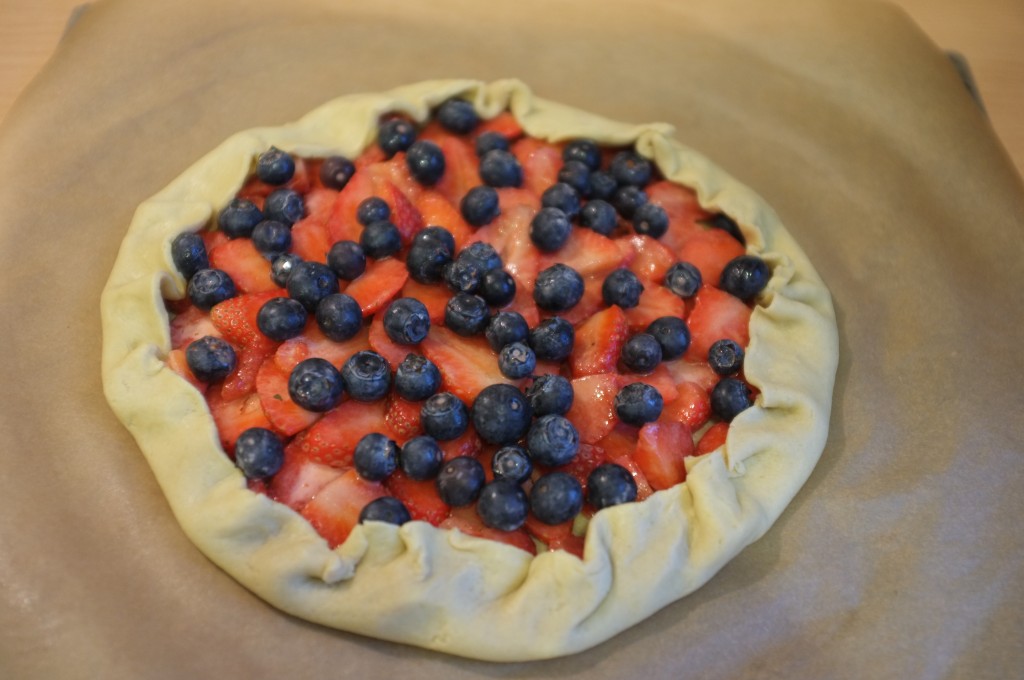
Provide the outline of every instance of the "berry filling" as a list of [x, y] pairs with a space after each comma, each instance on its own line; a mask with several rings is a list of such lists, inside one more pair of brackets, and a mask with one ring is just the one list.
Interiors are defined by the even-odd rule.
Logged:
[[686, 457], [705, 455], [724, 443], [731, 420], [752, 404], [756, 393], [742, 375], [750, 313], [771, 274], [764, 260], [749, 253], [733, 219], [701, 209], [692, 190], [664, 179], [654, 164], [632, 149], [606, 148], [587, 138], [556, 144], [528, 137], [508, 112], [482, 121], [468, 103], [454, 98], [441, 105], [425, 125], [394, 115], [380, 120], [377, 141], [356, 158], [302, 158], [273, 147], [254, 159], [253, 173], [208, 229], [178, 236], [172, 244], [173, 261], [188, 283], [186, 299], [165, 302], [172, 316], [169, 366], [204, 394], [225, 451], [243, 472], [251, 489], [299, 511], [332, 547], [341, 544], [358, 523], [424, 521], [528, 550], [559, 549], [582, 555], [585, 518], [605, 508], [642, 500], [686, 480]]

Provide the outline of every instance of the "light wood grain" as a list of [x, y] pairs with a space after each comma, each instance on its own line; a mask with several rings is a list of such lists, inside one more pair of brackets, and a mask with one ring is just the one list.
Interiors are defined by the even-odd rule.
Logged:
[[[895, 0], [940, 48], [959, 52], [967, 59], [993, 126], [1019, 171], [1024, 172], [1024, 29], [1024, 0], [976, 0], [970, 3], [959, 0]], [[0, 0], [0, 120], [5, 115], [14, 101], [41, 69], [57, 45], [74, 8], [83, 4], [83, 0]]]

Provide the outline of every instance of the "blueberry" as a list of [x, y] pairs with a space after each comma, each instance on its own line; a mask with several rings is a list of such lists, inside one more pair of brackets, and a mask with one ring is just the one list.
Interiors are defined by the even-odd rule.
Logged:
[[662, 352], [660, 344], [653, 336], [647, 333], [637, 333], [628, 339], [621, 350], [621, 358], [624, 365], [631, 371], [644, 374], [652, 372], [662, 360]]
[[307, 410], [320, 413], [328, 411], [340, 403], [344, 393], [344, 389], [342, 377], [338, 370], [327, 360], [317, 357], [311, 357], [300, 362], [292, 369], [288, 382], [288, 393], [294, 403]]
[[243, 431], [236, 441], [234, 453], [236, 464], [248, 480], [260, 480], [270, 478], [279, 471], [284, 461], [284, 445], [275, 433], [265, 428], [255, 427]]
[[341, 372], [345, 388], [353, 400], [364, 402], [371, 402], [379, 400], [386, 396], [389, 390], [391, 382], [391, 374], [390, 367], [386, 359], [379, 354], [368, 349], [357, 353], [348, 359], [343, 366]]
[[534, 516], [544, 524], [555, 525], [570, 521], [581, 511], [583, 504], [583, 491], [579, 482], [568, 473], [558, 471], [547, 474], [539, 478], [531, 488], [530, 497], [530, 509]]
[[486, 271], [480, 262], [474, 259], [458, 257], [444, 269], [444, 278], [450, 289], [459, 293], [474, 293], [478, 291]]
[[255, 226], [251, 236], [253, 244], [260, 253], [269, 258], [274, 258], [289, 251], [292, 241], [291, 230], [288, 225], [276, 220], [263, 220]]
[[743, 301], [751, 300], [766, 288], [770, 275], [769, 266], [759, 257], [752, 255], [742, 255], [728, 262], [722, 272], [719, 283], [719, 287]]
[[579, 433], [575, 426], [564, 416], [549, 414], [536, 419], [530, 427], [526, 437], [526, 447], [532, 461], [545, 467], [555, 467], [569, 463], [576, 455], [579, 449]]
[[513, 531], [518, 529], [525, 523], [529, 509], [528, 497], [525, 491], [516, 483], [503, 479], [496, 479], [491, 482], [485, 484], [478, 498], [476, 509], [479, 516], [485, 525], [500, 531]]
[[437, 183], [444, 174], [446, 167], [445, 157], [440, 147], [432, 141], [420, 140], [413, 143], [407, 151], [406, 160], [407, 165], [413, 177], [420, 183], [427, 186], [431, 186]]
[[537, 212], [531, 222], [530, 235], [532, 241], [540, 250], [548, 252], [555, 252], [564, 246], [572, 232], [572, 224], [564, 212], [557, 208], [547, 207]]
[[639, 303], [644, 287], [637, 275], [627, 268], [619, 268], [608, 274], [602, 285], [602, 297], [606, 305], [617, 305], [625, 310], [636, 307]]
[[452, 459], [443, 465], [436, 479], [436, 485], [441, 499], [448, 505], [454, 507], [460, 507], [469, 505], [477, 499], [486, 481], [484, 468], [476, 458], [465, 456], [460, 456]]
[[625, 468], [615, 463], [603, 463], [595, 468], [588, 476], [586, 493], [588, 503], [597, 510], [621, 504], [636, 501], [638, 492], [637, 485], [632, 473]]
[[469, 259], [478, 262], [483, 271], [487, 271], [491, 269], [502, 267], [503, 263], [500, 256], [493, 246], [488, 243], [481, 241], [475, 241], [464, 247], [458, 254], [458, 259]]
[[580, 274], [570, 267], [562, 263], [558, 263], [538, 273], [533, 293], [534, 300], [541, 309], [548, 311], [564, 311], [570, 309], [578, 303], [582, 297], [584, 290], [584, 282]]
[[398, 499], [392, 496], [382, 496], [367, 503], [360, 512], [358, 519], [359, 524], [369, 521], [376, 521], [400, 526], [405, 523], [411, 521], [411, 516], [405, 505]]
[[489, 386], [480, 391], [472, 405], [471, 412], [472, 423], [478, 435], [486, 442], [496, 444], [506, 444], [515, 442], [525, 435], [531, 424], [532, 410], [526, 397], [519, 389], [512, 385], [500, 383]]
[[557, 179], [559, 183], [563, 183], [573, 188], [580, 197], [588, 197], [590, 194], [590, 175], [591, 171], [589, 167], [580, 161], [571, 160], [564, 163], [563, 167], [559, 171], [557, 175]]
[[714, 372], [721, 376], [728, 376], [738, 373], [742, 368], [744, 357], [744, 350], [739, 344], [730, 339], [721, 339], [712, 344], [708, 353], [708, 362]]
[[436, 113], [436, 117], [441, 126], [450, 131], [457, 134], [465, 134], [470, 132], [479, 124], [480, 120], [478, 115], [470, 102], [460, 99], [452, 98], [442, 103]]
[[209, 268], [197, 271], [191, 278], [187, 286], [188, 295], [193, 304], [204, 311], [208, 311], [217, 304], [225, 300], [235, 297], [237, 291], [234, 282], [227, 273], [219, 269]]
[[653, 176], [653, 167], [650, 161], [634, 151], [626, 150], [615, 154], [609, 165], [609, 172], [620, 185], [628, 185], [642, 187], [648, 184]]
[[529, 327], [523, 316], [516, 311], [503, 311], [491, 317], [485, 332], [486, 339], [493, 350], [499, 351], [508, 344], [526, 340], [529, 336]]
[[508, 138], [499, 132], [495, 131], [487, 131], [480, 134], [476, 139], [474, 149], [478, 158], [480, 158], [490, 151], [497, 150], [508, 151], [510, 147]]
[[547, 415], [565, 415], [571, 409], [574, 399], [574, 391], [571, 382], [565, 377], [555, 374], [545, 374], [536, 377], [526, 391], [526, 395], [530, 403], [535, 416], [539, 417]]
[[590, 200], [598, 199], [608, 201], [612, 198], [618, 188], [618, 184], [614, 178], [608, 172], [601, 170], [596, 170], [590, 174]]
[[324, 186], [329, 189], [340, 190], [345, 187], [355, 172], [355, 167], [351, 160], [345, 157], [336, 155], [325, 158], [321, 165], [319, 173], [320, 179]]
[[490, 223], [500, 214], [499, 198], [496, 190], [492, 187], [485, 185], [480, 185], [469, 190], [462, 199], [460, 203], [460, 211], [464, 219], [472, 226], [480, 227]]
[[656, 319], [648, 325], [646, 332], [655, 338], [661, 348], [663, 360], [668, 361], [676, 359], [682, 356], [690, 345], [691, 337], [688, 326], [683, 319], [673, 316], [664, 316]]
[[422, 481], [435, 478], [444, 464], [444, 453], [435, 439], [426, 435], [421, 435], [406, 441], [399, 451], [399, 464], [404, 473], [411, 479], [418, 481]]
[[309, 312], [314, 314], [320, 301], [329, 295], [338, 292], [339, 288], [338, 278], [327, 265], [319, 262], [304, 261], [294, 266], [287, 283], [287, 289], [289, 296], [301, 302]]
[[204, 336], [189, 344], [185, 353], [187, 363], [194, 376], [201, 381], [208, 383], [223, 380], [233, 371], [237, 363], [236, 354], [232, 346], [223, 339], [212, 336]]
[[447, 392], [440, 392], [426, 399], [421, 409], [421, 422], [425, 432], [439, 441], [447, 441], [455, 439], [462, 435], [469, 425], [469, 413], [464, 403], [456, 396]]
[[366, 480], [373, 481], [382, 481], [392, 474], [398, 467], [399, 449], [397, 443], [381, 433], [372, 432], [363, 436], [356, 445], [353, 456], [353, 463], [357, 473]]
[[441, 386], [441, 375], [436, 365], [424, 356], [410, 353], [402, 361], [398, 366], [395, 373], [394, 384], [395, 391], [400, 397], [409, 401], [422, 401], [436, 393]]
[[732, 377], [721, 378], [712, 390], [710, 397], [713, 413], [726, 422], [730, 422], [741, 412], [753, 405], [752, 396], [749, 386], [743, 381]]
[[302, 258], [298, 255], [293, 253], [283, 253], [273, 259], [271, 269], [271, 276], [274, 282], [280, 287], [285, 288], [290, 277], [295, 267], [302, 262]]
[[564, 361], [571, 353], [575, 338], [575, 332], [573, 326], [563, 318], [555, 316], [544, 320], [535, 328], [531, 329], [528, 340], [530, 345], [534, 350], [538, 359], [542, 361]]
[[647, 203], [648, 199], [646, 192], [638, 187], [630, 185], [618, 187], [613, 194], [611, 199], [611, 203], [622, 217], [628, 220], [632, 219], [638, 207]]
[[256, 173], [259, 179], [267, 184], [276, 185], [282, 185], [291, 180], [295, 172], [295, 162], [289, 154], [275, 147], [271, 146], [268, 150], [258, 156], [256, 168]]
[[199, 270], [209, 268], [209, 261], [204, 241], [199, 234], [192, 232], [186, 232], [177, 236], [172, 242], [171, 247], [172, 259], [176, 267], [183, 277], [188, 280]]
[[384, 315], [383, 325], [386, 333], [390, 339], [396, 343], [404, 345], [412, 345], [417, 344], [425, 338], [430, 328], [430, 318], [429, 313], [425, 305], [417, 299], [408, 297], [403, 297], [394, 300], [388, 306]]
[[702, 222], [714, 228], [720, 229], [728, 233], [737, 241], [742, 245], [746, 245], [746, 240], [741, 230], [736, 222], [730, 217], [722, 213], [717, 213]]
[[523, 179], [523, 171], [519, 162], [513, 154], [506, 150], [497, 149], [486, 152], [481, 159], [478, 170], [480, 178], [485, 184], [496, 188], [521, 186]]
[[517, 484], [521, 484], [531, 477], [533, 467], [528, 455], [524, 449], [517, 445], [506, 445], [499, 449], [492, 458], [491, 467], [495, 479], [506, 479]]
[[235, 198], [221, 211], [218, 217], [218, 227], [231, 238], [249, 237], [257, 224], [264, 219], [263, 213], [255, 204], [248, 200], [239, 198]]
[[662, 411], [664, 404], [661, 394], [652, 386], [641, 382], [629, 384], [622, 388], [614, 399], [614, 406], [618, 417], [621, 421], [630, 425], [639, 426], [657, 420]]
[[381, 220], [365, 226], [360, 236], [360, 245], [366, 255], [375, 259], [382, 259], [397, 254], [401, 249], [402, 244], [400, 232], [394, 224], [387, 220]]
[[490, 317], [490, 311], [486, 302], [479, 296], [466, 293], [458, 293], [448, 300], [445, 310], [445, 325], [451, 330], [460, 335], [467, 336], [475, 335], [484, 331], [488, 325]]
[[562, 158], [565, 163], [574, 162], [580, 162], [590, 170], [597, 170], [600, 166], [602, 159], [602, 155], [600, 147], [595, 140], [587, 138], [581, 138], [568, 141], [562, 151]]
[[657, 239], [661, 238], [667, 231], [669, 224], [669, 218], [664, 208], [656, 204], [648, 202], [637, 207], [633, 215], [632, 222], [634, 230], [637, 234], [645, 235]]
[[356, 214], [357, 221], [364, 226], [368, 225], [373, 222], [388, 220], [391, 215], [391, 209], [387, 202], [381, 198], [374, 195], [364, 199], [358, 204]]
[[339, 279], [349, 281], [353, 280], [365, 272], [367, 264], [366, 255], [362, 247], [354, 241], [348, 240], [334, 242], [327, 254], [327, 264]]
[[263, 213], [265, 218], [282, 222], [290, 226], [302, 219], [305, 213], [305, 207], [303, 197], [292, 189], [282, 188], [273, 191], [265, 198]]
[[580, 211], [579, 221], [581, 225], [605, 236], [610, 236], [618, 225], [618, 214], [615, 208], [605, 200], [595, 198], [588, 201]]
[[515, 280], [508, 272], [501, 268], [495, 268], [486, 272], [481, 280], [478, 293], [490, 306], [501, 307], [508, 305], [514, 300], [517, 288]]
[[561, 210], [569, 219], [573, 219], [580, 213], [581, 205], [580, 194], [571, 186], [563, 182], [557, 182], [545, 190], [541, 196], [541, 201], [542, 207], [552, 207]]
[[265, 335], [272, 340], [281, 342], [296, 337], [302, 333], [307, 321], [308, 314], [304, 306], [297, 300], [286, 297], [277, 297], [269, 300], [260, 307], [256, 319], [259, 330]]
[[315, 318], [318, 326], [325, 336], [336, 342], [342, 342], [355, 336], [363, 327], [363, 319], [361, 307], [355, 299], [344, 293], [332, 293], [323, 298], [316, 307]]
[[436, 283], [443, 280], [446, 267], [452, 260], [454, 253], [454, 243], [450, 233], [442, 227], [430, 226], [420, 232], [414, 237], [406, 258], [406, 265], [411, 278], [420, 283]]
[[533, 350], [524, 342], [517, 342], [507, 345], [500, 350], [498, 360], [500, 372], [506, 377], [513, 380], [517, 380], [532, 375], [536, 367], [536, 356]]
[[676, 295], [685, 299], [695, 295], [703, 283], [700, 271], [696, 266], [688, 262], [679, 262], [674, 264], [666, 271], [664, 285]]
[[416, 139], [416, 129], [410, 121], [403, 118], [396, 117], [381, 121], [378, 132], [378, 144], [389, 158], [398, 152], [407, 150]]

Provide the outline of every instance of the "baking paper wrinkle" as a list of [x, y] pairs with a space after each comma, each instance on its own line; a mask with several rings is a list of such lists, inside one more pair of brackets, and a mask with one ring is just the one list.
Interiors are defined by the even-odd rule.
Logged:
[[[690, 465], [688, 481], [641, 502], [596, 515], [588, 529], [583, 560], [558, 550], [533, 557], [510, 546], [428, 526], [362, 525], [334, 552], [296, 512], [248, 492], [241, 474], [218, 448], [217, 437], [200, 394], [167, 368], [151, 378], [160, 391], [148, 398], [136, 371], [136, 351], [122, 352], [120, 343], [126, 335], [138, 347], [167, 345], [167, 317], [158, 293], [174, 265], [167, 258], [169, 238], [211, 220], [211, 206], [225, 205], [249, 175], [255, 155], [271, 145], [296, 153], [357, 155], [372, 137], [378, 115], [399, 109], [422, 121], [433, 107], [452, 96], [469, 96], [488, 118], [509, 107], [528, 134], [554, 140], [586, 135], [615, 146], [637, 142], [640, 152], [653, 157], [668, 178], [696, 188], [701, 204], [730, 213], [759, 241], [760, 230], [747, 225], [764, 224], [781, 233], [777, 220], [753, 193], [728, 178], [703, 157], [669, 139], [670, 125], [624, 125], [534, 97], [520, 81], [506, 80], [488, 85], [471, 81], [434, 81], [405, 87], [383, 95], [349, 96], [329, 103], [294, 124], [235, 134], [138, 210], [104, 295], [104, 374], [112, 405], [139, 441], [183, 527], [210, 558], [272, 604], [303, 618], [359, 633], [483, 659], [520, 660], [563, 655], [595, 645], [703, 584], [729, 559], [766, 529], [804, 481], [820, 452], [827, 421], [812, 423], [821, 432], [816, 438], [773, 432], [768, 443], [748, 448], [728, 445], [729, 452], [743, 451], [728, 463], [721, 449]], [[796, 480], [783, 489], [735, 486], [733, 474], [772, 455], [777, 445], [792, 446], [804, 464]], [[139, 426], [141, 415], [152, 412], [153, 404], [185, 401], [203, 423], [172, 438], [173, 426]], [[811, 338], [822, 334], [829, 321], [809, 307], [799, 316]], [[432, 636], [409, 621], [432, 620], [446, 633]], [[117, 308], [132, 299], [146, 303], [129, 319]], [[813, 377], [830, 397], [833, 374]], [[780, 497], [766, 507], [750, 492]], [[792, 241], [783, 237], [776, 246], [799, 253]], [[310, 575], [320, 578], [322, 585], [311, 589]], [[254, 521], [259, 530], [239, 529]], [[776, 296], [789, 288], [777, 283]], [[126, 385], [135, 393], [125, 400]]]

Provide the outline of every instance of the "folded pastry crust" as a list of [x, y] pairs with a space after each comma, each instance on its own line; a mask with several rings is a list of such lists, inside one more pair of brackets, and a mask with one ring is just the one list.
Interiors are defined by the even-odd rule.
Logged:
[[[764, 534], [807, 479], [826, 443], [838, 352], [836, 323], [829, 292], [800, 248], [761, 199], [697, 153], [674, 140], [670, 126], [622, 124], [536, 97], [515, 79], [488, 83], [453, 80], [424, 82], [384, 93], [348, 96], [331, 101], [288, 126], [248, 130], [231, 137], [137, 209], [102, 297], [104, 389], [112, 408], [137, 440], [184, 531], [203, 553], [255, 594], [294, 616], [347, 631], [479, 659], [514, 662], [578, 652], [611, 637], [701, 586], [738, 552]], [[754, 405], [734, 419], [725, 445], [711, 454], [687, 460], [687, 481], [640, 502], [601, 510], [589, 523], [583, 560], [561, 550], [530, 555], [508, 545], [413, 521], [400, 527], [377, 523], [359, 525], [344, 544], [333, 550], [296, 511], [249, 490], [242, 475], [224, 453], [203, 396], [164, 364], [171, 341], [163, 298], [183, 298], [186, 284], [172, 263], [170, 243], [178, 233], [205, 228], [250, 175], [254, 157], [272, 145], [300, 156], [357, 155], [374, 140], [379, 115], [397, 110], [423, 121], [435, 105], [456, 94], [470, 99], [485, 119], [509, 108], [529, 135], [550, 140], [590, 137], [608, 145], [631, 145], [654, 160], [666, 178], [693, 188], [704, 208], [726, 212], [740, 224], [751, 250], [768, 261], [774, 273], [752, 316], [744, 375], [760, 392]]]

